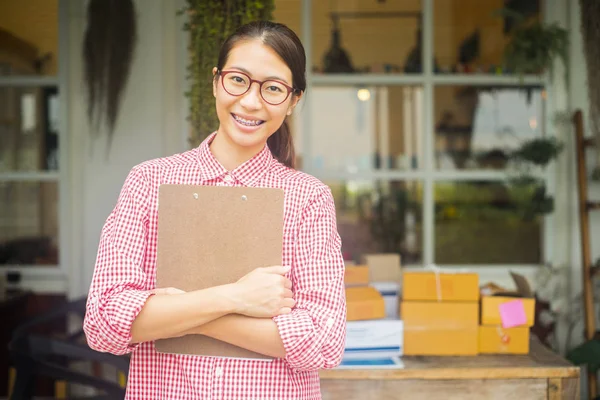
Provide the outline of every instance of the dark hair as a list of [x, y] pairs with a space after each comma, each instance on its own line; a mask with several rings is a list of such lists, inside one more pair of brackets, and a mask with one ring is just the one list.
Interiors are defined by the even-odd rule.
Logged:
[[[254, 21], [240, 27], [224, 42], [221, 48], [217, 64], [217, 69], [222, 70], [229, 56], [230, 52], [238, 42], [250, 39], [258, 39], [277, 53], [290, 69], [292, 74], [292, 86], [297, 90], [295, 96], [299, 91], [304, 92], [306, 88], [306, 78], [305, 74], [306, 64], [306, 57], [304, 47], [296, 34], [284, 24], [267, 21]], [[295, 152], [290, 129], [285, 119], [281, 126], [267, 141], [269, 147], [275, 158], [283, 164], [291, 168], [295, 167]], [[219, 79], [217, 74], [214, 79]]]

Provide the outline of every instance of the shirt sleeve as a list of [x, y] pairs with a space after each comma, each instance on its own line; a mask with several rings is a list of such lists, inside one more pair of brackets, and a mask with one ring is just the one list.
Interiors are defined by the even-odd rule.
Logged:
[[142, 174], [134, 168], [130, 172], [122, 189], [115, 207], [107, 219], [102, 230], [95, 267], [86, 306], [86, 313], [83, 326], [88, 344], [94, 350], [120, 355], [132, 352], [137, 345], [130, 345], [131, 335], [131, 325], [152, 293], [148, 288], [148, 279], [142, 265], [146, 255], [148, 223], [147, 186]]
[[300, 371], [311, 371], [336, 367], [340, 362], [344, 351], [346, 328], [346, 304], [344, 282], [344, 263], [341, 251], [341, 240], [337, 230], [335, 207], [331, 191], [325, 185], [305, 209], [299, 229], [291, 274], [296, 305], [291, 313], [274, 317], [286, 352], [286, 360], [291, 368]]

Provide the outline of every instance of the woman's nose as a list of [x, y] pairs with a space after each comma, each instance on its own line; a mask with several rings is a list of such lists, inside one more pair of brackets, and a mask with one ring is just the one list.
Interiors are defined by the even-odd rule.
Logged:
[[240, 102], [245, 108], [252, 109], [259, 109], [262, 105], [260, 94], [260, 84], [253, 82], [249, 90], [242, 97]]

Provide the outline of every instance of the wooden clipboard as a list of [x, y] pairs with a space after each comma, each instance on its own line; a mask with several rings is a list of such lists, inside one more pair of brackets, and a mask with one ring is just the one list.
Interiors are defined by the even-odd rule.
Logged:
[[[156, 288], [173, 287], [187, 291], [197, 290], [234, 282], [256, 268], [282, 264], [284, 191], [280, 189], [237, 187], [182, 185], [161, 185], [159, 189], [158, 220], [158, 237]], [[272, 360], [272, 358], [202, 335], [187, 335], [183, 337], [157, 340], [155, 346], [157, 352], [196, 355]]]

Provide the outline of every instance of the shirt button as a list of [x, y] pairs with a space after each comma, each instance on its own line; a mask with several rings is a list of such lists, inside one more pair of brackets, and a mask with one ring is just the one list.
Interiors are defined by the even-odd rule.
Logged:
[[215, 376], [217, 377], [221, 377], [223, 375], [223, 371], [221, 367], [216, 367], [215, 370]]
[[233, 181], [233, 177], [230, 175], [226, 174], [223, 179], [226, 183], [232, 183]]
[[326, 323], [327, 327], [330, 328], [333, 326], [334, 322], [333, 318], [329, 318]]

